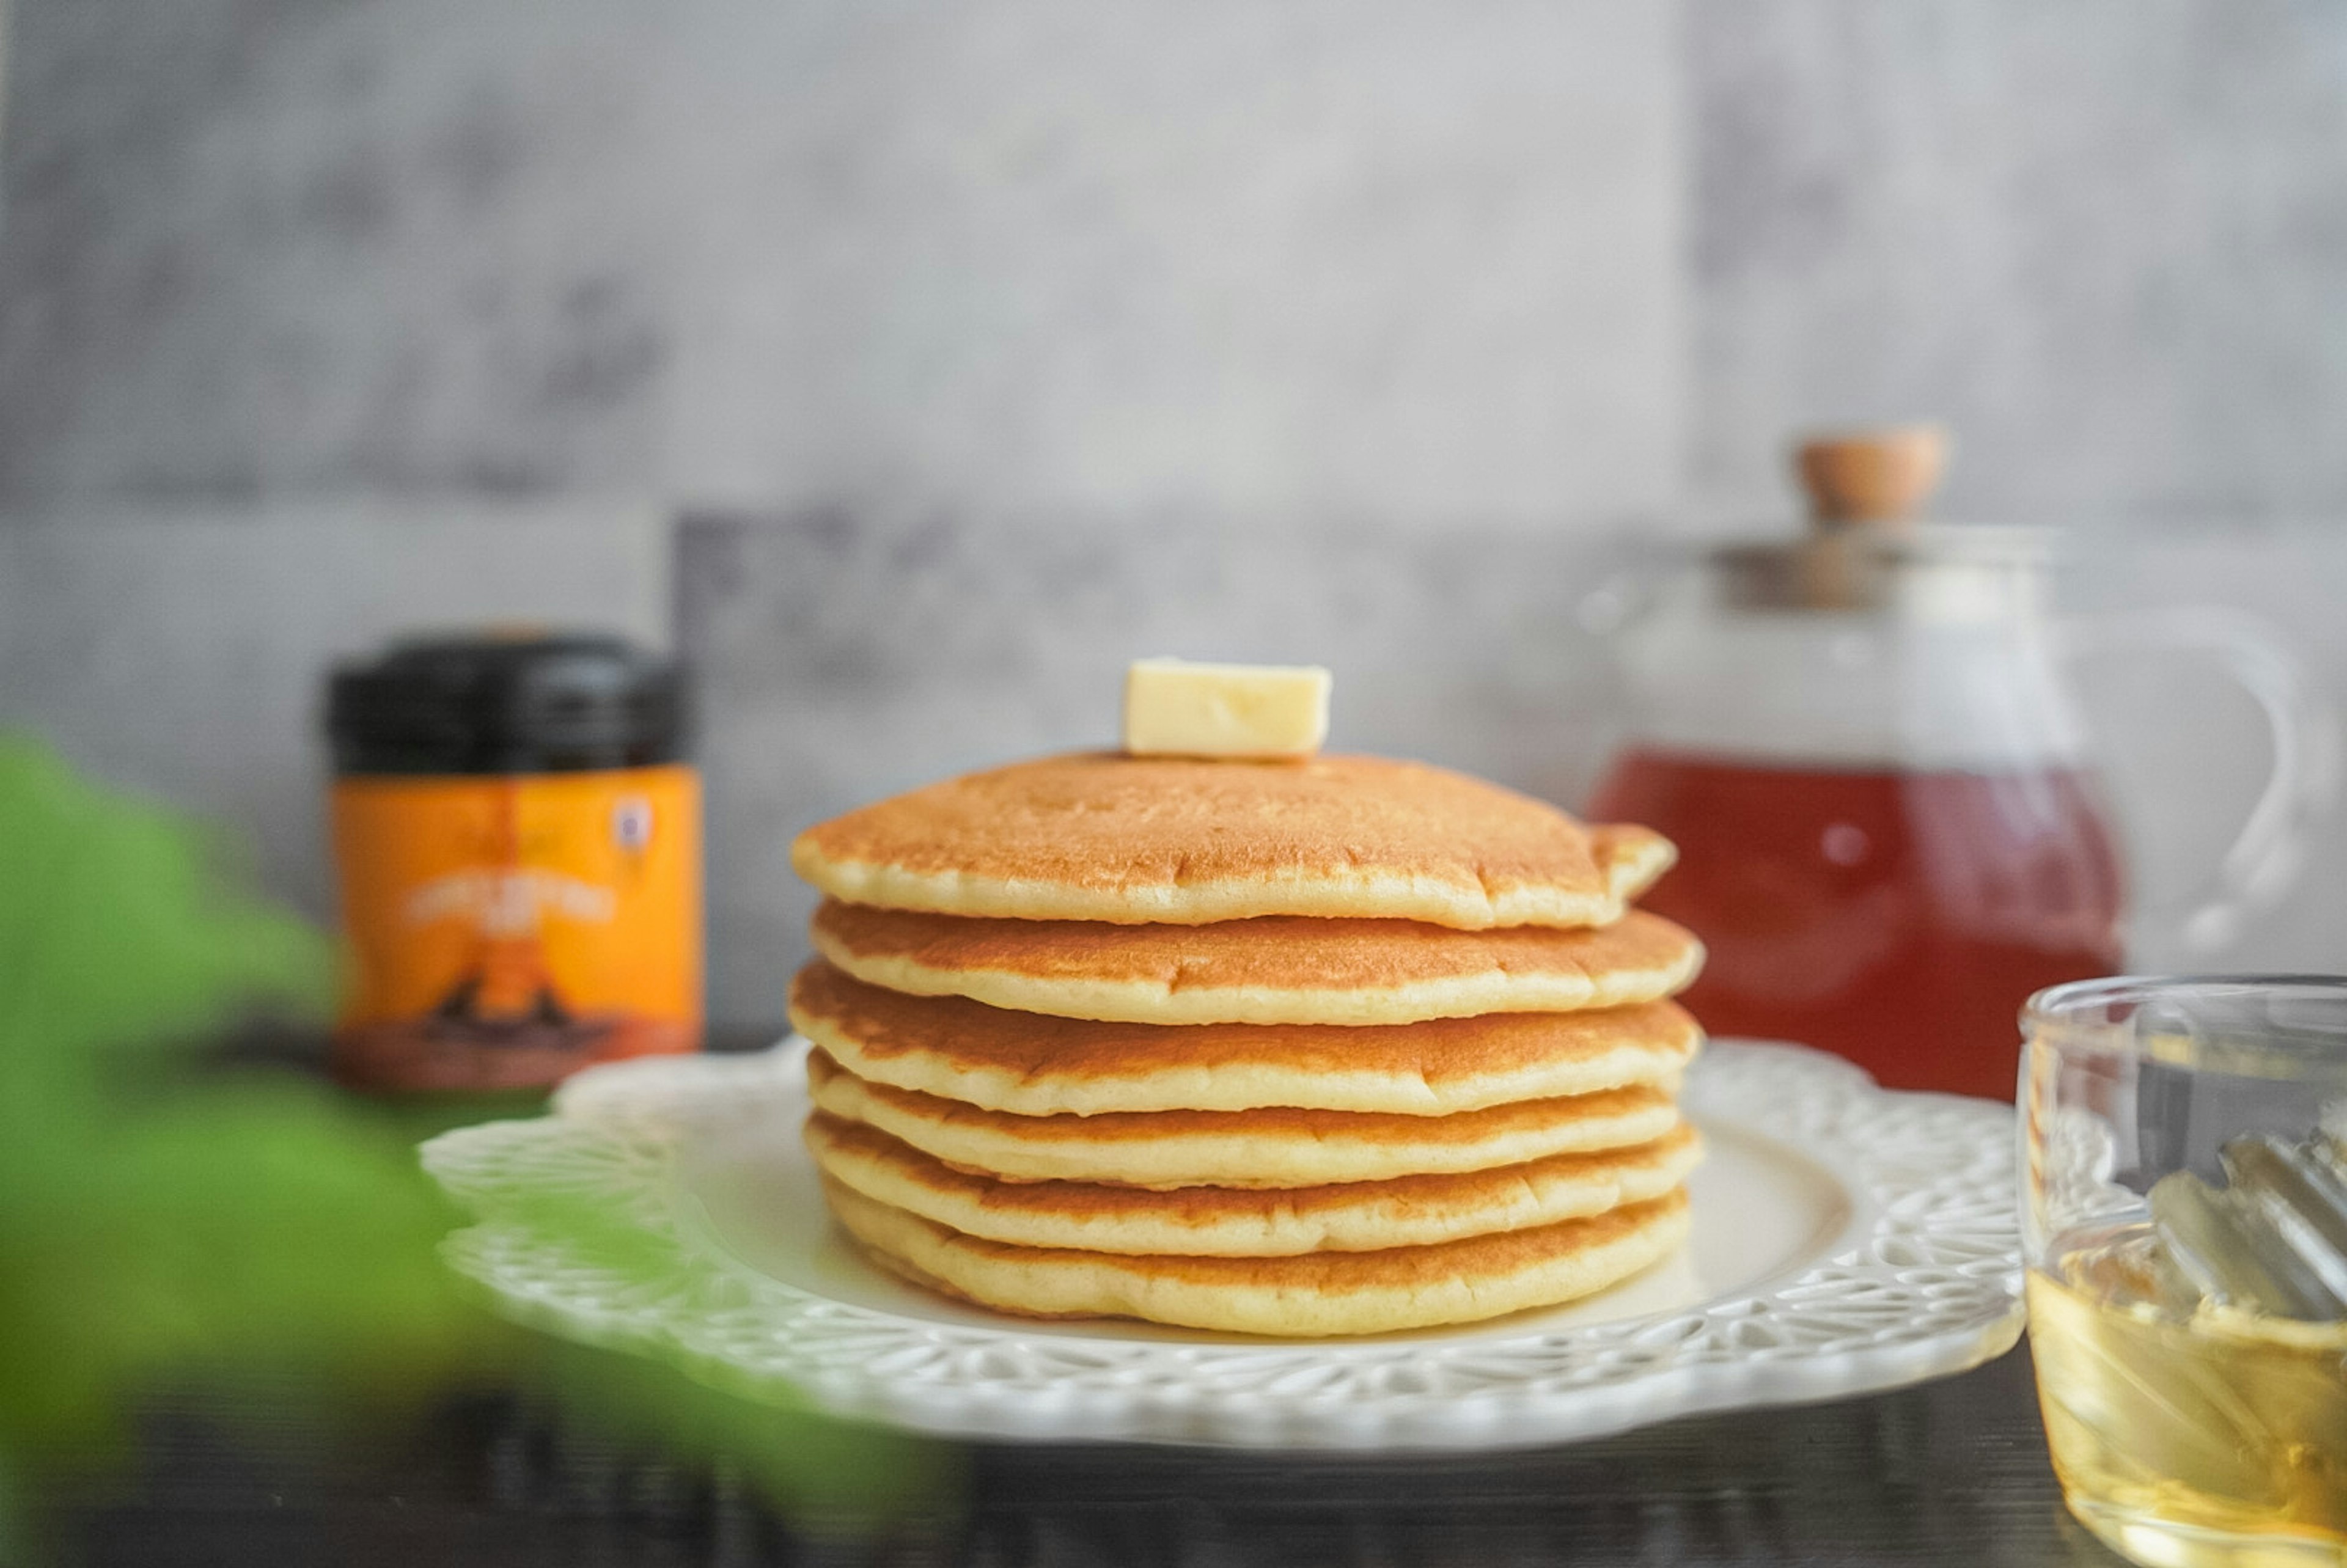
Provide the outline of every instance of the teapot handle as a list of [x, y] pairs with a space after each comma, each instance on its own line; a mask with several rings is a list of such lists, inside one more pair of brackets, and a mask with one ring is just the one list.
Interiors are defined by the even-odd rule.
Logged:
[[2186, 948], [2197, 953], [2212, 953], [2233, 939], [2246, 917], [2278, 904], [2303, 870], [2309, 835], [2330, 815], [2338, 792], [2342, 740], [2338, 712], [2268, 625], [2251, 615], [2217, 606], [2163, 609], [2155, 620], [2136, 616], [2087, 618], [2066, 622], [2064, 640], [2074, 653], [2185, 650], [2210, 655], [2261, 708], [2271, 735], [2272, 764], [2267, 782], [2208, 882], [2177, 918]]

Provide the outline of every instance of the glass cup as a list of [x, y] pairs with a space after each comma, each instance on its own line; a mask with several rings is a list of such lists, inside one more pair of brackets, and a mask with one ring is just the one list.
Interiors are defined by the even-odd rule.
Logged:
[[2223, 979], [2115, 979], [2071, 983], [2037, 993], [2023, 1014], [2028, 1041], [2023, 1081], [2024, 1237], [2031, 1339], [2051, 1454], [2072, 1512], [2111, 1547], [2152, 1568], [2337, 1568], [2347, 1563], [2347, 977], [2257, 977]]

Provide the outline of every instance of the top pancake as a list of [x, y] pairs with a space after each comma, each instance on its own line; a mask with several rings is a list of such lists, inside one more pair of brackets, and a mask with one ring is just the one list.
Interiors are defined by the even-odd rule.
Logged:
[[1352, 755], [1261, 763], [1102, 753], [1043, 758], [952, 779], [874, 804], [805, 830], [792, 845], [794, 869], [815, 886], [843, 900], [887, 908], [1012, 918], [1190, 925], [1274, 915], [1403, 918], [1468, 929], [1528, 925], [1582, 927], [1608, 924], [1669, 865], [1675, 851], [1660, 835], [1637, 826], [1586, 828], [1555, 807], [1485, 782], [1422, 764]]

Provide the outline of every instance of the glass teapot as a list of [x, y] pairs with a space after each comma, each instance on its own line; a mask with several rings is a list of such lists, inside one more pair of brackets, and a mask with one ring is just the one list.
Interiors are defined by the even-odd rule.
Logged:
[[1891, 1086], [2013, 1097], [2019, 1007], [2040, 987], [2121, 970], [2130, 907], [2122, 858], [2065, 669], [2065, 656], [2086, 647], [2187, 641], [2215, 654], [2262, 704], [2274, 730], [2273, 775], [2187, 931], [2213, 938], [2291, 881], [2306, 825], [2327, 803], [2332, 720], [2277, 647], [2236, 621], [2205, 616], [2089, 627], [2057, 620], [2048, 601], [2048, 537], [2036, 530], [1913, 523], [1944, 465], [1945, 437], [1928, 426], [1809, 443], [1799, 456], [1816, 518], [1804, 539], [1717, 548], [1678, 564], [1628, 612], [1619, 586], [1584, 606], [1584, 620], [1612, 635], [1626, 692], [1628, 733], [1586, 806], [1591, 820], [1641, 821], [1674, 838], [1681, 858], [1644, 903], [1697, 932], [1710, 958], [1686, 1001], [1710, 1032], [1799, 1040], [1843, 1053]]

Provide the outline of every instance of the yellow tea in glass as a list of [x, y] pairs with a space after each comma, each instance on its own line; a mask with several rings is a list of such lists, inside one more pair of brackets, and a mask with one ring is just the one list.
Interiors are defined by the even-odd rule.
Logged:
[[2282, 977], [2201, 980], [2100, 979], [2040, 992], [2024, 1016], [2030, 1040], [2022, 1092], [2029, 1327], [2050, 1450], [2072, 1512], [2111, 1547], [2153, 1568], [2340, 1568], [2347, 1563], [2347, 979]]

